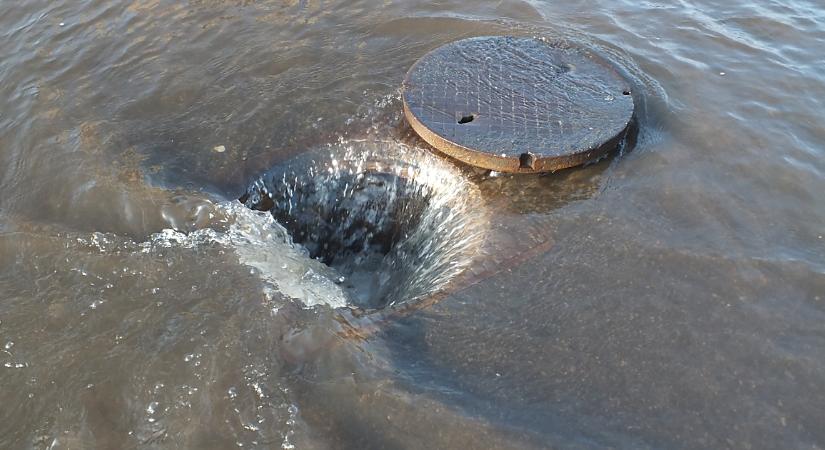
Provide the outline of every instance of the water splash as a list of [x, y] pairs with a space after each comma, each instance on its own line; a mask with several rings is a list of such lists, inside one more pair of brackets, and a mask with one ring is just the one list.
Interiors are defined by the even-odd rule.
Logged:
[[340, 276], [333, 269], [310, 257], [306, 249], [294, 243], [285, 228], [275, 221], [271, 215], [251, 210], [236, 201], [228, 201], [214, 205], [215, 210], [223, 218], [218, 226], [188, 233], [167, 229], [155, 234], [146, 242], [140, 244], [142, 251], [149, 253], [154, 249], [174, 247], [185, 248], [216, 244], [232, 249], [237, 254], [239, 262], [255, 270], [267, 285], [268, 299], [273, 300], [281, 295], [297, 300], [308, 306], [324, 304], [335, 308], [345, 306], [348, 302], [346, 293], [332, 281]]
[[[183, 248], [216, 245], [233, 250], [240, 263], [250, 267], [265, 283], [265, 292], [276, 312], [286, 297], [296, 300], [307, 306], [327, 305], [333, 308], [348, 307], [370, 310], [417, 300], [439, 291], [468, 266], [481, 243], [487, 226], [487, 215], [479, 189], [451, 164], [421, 149], [393, 141], [343, 140], [317, 148], [274, 168], [253, 182], [240, 202], [228, 201], [211, 205], [215, 219], [210, 227], [188, 232], [165, 228], [137, 246], [146, 253], [172, 247]], [[94, 243], [106, 246], [105, 237], [95, 236]]]
[[241, 199], [251, 209], [267, 211], [307, 250], [310, 257], [326, 264], [341, 275], [333, 279], [347, 293], [349, 305], [370, 310], [416, 300], [439, 290], [469, 265], [482, 238], [486, 222], [486, 214], [477, 188], [465, 178], [457, 168], [423, 150], [393, 141], [340, 140], [336, 143], [306, 153], [269, 171], [254, 182]]

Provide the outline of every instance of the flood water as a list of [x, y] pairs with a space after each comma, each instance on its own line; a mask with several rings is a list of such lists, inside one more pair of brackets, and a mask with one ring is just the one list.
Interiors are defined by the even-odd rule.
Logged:
[[[191, 1], [0, 1], [0, 449], [155, 448], [824, 448], [825, 442], [825, 84], [825, 6], [814, 0], [763, 1], [555, 2], [509, 0]], [[463, 37], [504, 35], [540, 37], [588, 46], [615, 63], [633, 86], [638, 131], [619, 154], [589, 166], [542, 176], [490, 176], [430, 155], [403, 120], [399, 87], [407, 69], [428, 50]], [[343, 221], [319, 222], [318, 217], [339, 217], [335, 204], [354, 212]], [[364, 165], [380, 169], [359, 177]]]

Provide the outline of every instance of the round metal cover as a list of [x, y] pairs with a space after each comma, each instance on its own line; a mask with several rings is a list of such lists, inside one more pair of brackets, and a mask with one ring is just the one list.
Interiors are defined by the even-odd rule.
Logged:
[[402, 87], [405, 116], [415, 131], [432, 146], [457, 159], [477, 167], [504, 172], [546, 172], [579, 165], [598, 158], [616, 148], [626, 132], [634, 111], [634, 104], [629, 85], [612, 64], [588, 50], [534, 38], [498, 37], [477, 37], [457, 41], [438, 48], [425, 55], [410, 68]]

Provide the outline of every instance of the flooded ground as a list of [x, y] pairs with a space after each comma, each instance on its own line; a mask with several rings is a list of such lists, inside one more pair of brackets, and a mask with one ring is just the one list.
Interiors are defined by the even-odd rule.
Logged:
[[[823, 124], [825, 7], [814, 1], [653, 2], [415, 1], [56, 1], [0, 2], [0, 443], [0, 448], [605, 448], [825, 448], [825, 128]], [[399, 87], [407, 68], [429, 50], [456, 39], [489, 34], [545, 37], [588, 45], [617, 63], [633, 86], [639, 135], [621, 154], [586, 167], [543, 176], [491, 177], [419, 155], [424, 147], [402, 120]], [[352, 161], [425, 159], [413, 168], [395, 164], [390, 172], [328, 192], [275, 179], [304, 158], [325, 169], [354, 151]], [[367, 205], [359, 222], [331, 224], [350, 240], [292, 236], [313, 227], [289, 208], [295, 191]], [[277, 193], [270, 204], [237, 201], [256, 187]], [[362, 194], [389, 195], [376, 206], [350, 199]], [[358, 233], [364, 223], [376, 225], [371, 235]]]

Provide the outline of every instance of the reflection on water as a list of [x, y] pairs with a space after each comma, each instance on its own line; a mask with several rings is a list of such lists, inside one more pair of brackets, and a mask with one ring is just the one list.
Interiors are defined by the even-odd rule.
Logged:
[[[405, 448], [688, 447], [815, 448], [823, 446], [825, 253], [822, 101], [825, 82], [818, 65], [825, 36], [825, 10], [815, 2], [795, 0], [780, 4], [598, 1], [587, 6], [536, 1], [308, 1], [74, 2], [37, 0], [0, 4], [0, 350], [0, 448]], [[429, 49], [457, 39], [486, 34], [537, 36], [587, 45], [619, 64], [633, 85], [639, 134], [632, 150], [589, 166], [543, 176], [513, 177], [469, 171], [431, 155], [403, 122], [398, 87], [409, 66]], [[360, 161], [401, 161], [414, 175], [381, 171], [305, 175], [312, 168], [329, 168], [334, 158], [342, 169]], [[251, 186], [273, 202], [256, 212], [236, 200]], [[422, 179], [415, 162], [448, 175]], [[343, 305], [379, 306], [394, 303], [375, 313]]]

